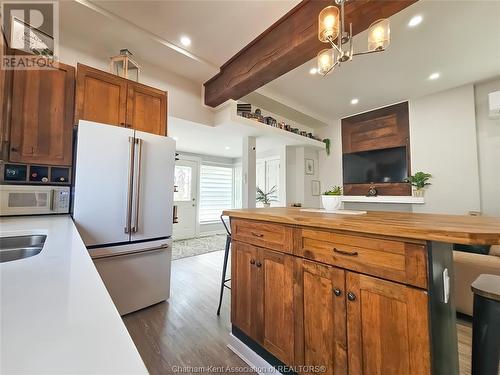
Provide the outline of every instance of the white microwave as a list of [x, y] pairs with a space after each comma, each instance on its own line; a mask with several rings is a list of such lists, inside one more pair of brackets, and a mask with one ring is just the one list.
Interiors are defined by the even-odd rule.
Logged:
[[18, 185], [0, 185], [0, 216], [23, 215], [52, 214], [60, 214], [69, 213], [70, 203], [70, 187], [66, 186], [48, 186]]

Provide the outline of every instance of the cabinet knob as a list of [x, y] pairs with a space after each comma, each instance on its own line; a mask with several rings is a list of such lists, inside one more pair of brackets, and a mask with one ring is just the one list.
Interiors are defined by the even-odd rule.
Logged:
[[259, 269], [262, 265], [262, 263], [261, 262], [257, 262], [256, 265]]
[[334, 290], [335, 297], [336, 295], [337, 297], [341, 295], [342, 293], [342, 291], [340, 289], [336, 288]]
[[254, 237], [258, 237], [261, 238], [265, 235], [264, 234], [255, 232], [251, 232], [251, 233]]
[[349, 301], [354, 301], [356, 299], [356, 295], [354, 293], [350, 292], [347, 295]]
[[253, 259], [251, 259], [250, 262], [251, 265], [253, 265], [257, 262]]
[[11, 151], [13, 152], [17, 152], [19, 150], [15, 147], [11, 147]]
[[124, 122], [120, 122], [120, 126], [125, 126], [125, 123]]

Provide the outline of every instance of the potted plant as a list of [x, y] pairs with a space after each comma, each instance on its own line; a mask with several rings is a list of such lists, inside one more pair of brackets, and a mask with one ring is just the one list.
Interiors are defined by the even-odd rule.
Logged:
[[268, 208], [269, 206], [270, 208], [270, 204], [272, 201], [276, 201], [273, 196], [273, 195], [276, 191], [276, 186], [274, 186], [266, 193], [264, 193], [258, 186], [256, 191], [257, 193], [256, 201], [262, 203], [264, 207]]
[[335, 211], [341, 208], [342, 200], [342, 192], [343, 190], [341, 186], [333, 186], [331, 190], [325, 191], [322, 195], [322, 204], [324, 209], [328, 212]]
[[409, 183], [414, 187], [413, 191], [413, 195], [416, 197], [423, 197], [424, 193], [424, 188], [427, 186], [432, 184], [427, 181], [433, 176], [431, 174], [423, 172], [420, 171], [409, 177], [404, 180]]

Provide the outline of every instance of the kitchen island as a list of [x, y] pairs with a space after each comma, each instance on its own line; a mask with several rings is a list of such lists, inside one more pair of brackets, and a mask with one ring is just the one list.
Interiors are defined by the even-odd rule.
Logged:
[[232, 242], [232, 278], [231, 315], [233, 336], [273, 366], [289, 366], [296, 373], [320, 372], [328, 374], [458, 374], [456, 323], [453, 290], [452, 244], [500, 244], [500, 218], [381, 212], [370, 212], [360, 215], [334, 214], [304, 211], [300, 209], [271, 208], [259, 209], [227, 210], [223, 213], [231, 218]]

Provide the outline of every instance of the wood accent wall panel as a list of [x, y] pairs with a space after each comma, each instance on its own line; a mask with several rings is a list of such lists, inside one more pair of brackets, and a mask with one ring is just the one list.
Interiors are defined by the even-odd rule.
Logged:
[[[406, 161], [408, 174], [411, 174], [411, 161], [409, 131], [409, 113], [408, 102], [404, 102], [342, 119], [342, 155], [351, 153], [376, 150], [399, 147], [406, 147]], [[373, 183], [379, 195], [411, 196], [411, 184], [403, 182], [398, 182], [394, 183]], [[344, 183], [344, 195], [366, 195], [371, 184], [369, 180], [366, 184], [348, 184]]]

